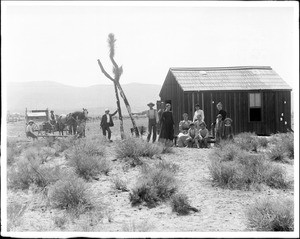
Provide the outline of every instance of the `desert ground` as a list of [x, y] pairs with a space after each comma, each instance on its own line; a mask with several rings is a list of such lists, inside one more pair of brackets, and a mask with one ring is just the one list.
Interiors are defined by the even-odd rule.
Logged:
[[[132, 206], [130, 202], [129, 195], [136, 184], [141, 170], [141, 166], [131, 167], [124, 167], [124, 161], [117, 158], [115, 149], [120, 138], [118, 121], [116, 120], [113, 129], [112, 143], [105, 143], [105, 156], [110, 165], [110, 171], [106, 174], [100, 174], [95, 178], [86, 182], [95, 195], [100, 199], [103, 210], [99, 214], [92, 211], [80, 215], [76, 217], [68, 214], [66, 210], [51, 207], [46, 193], [35, 186], [31, 185], [28, 189], [8, 189], [8, 218], [9, 230], [15, 232], [38, 231], [90, 231], [113, 232], [130, 231], [153, 232], [241, 232], [254, 230], [247, 226], [247, 220], [246, 211], [249, 206], [261, 198], [270, 197], [293, 197], [294, 191], [293, 187], [285, 189], [276, 189], [265, 185], [259, 188], [252, 188], [247, 190], [239, 189], [233, 189], [216, 185], [212, 179], [209, 169], [211, 154], [216, 146], [206, 149], [172, 147], [172, 152], [149, 158], [145, 157], [141, 160], [150, 164], [154, 164], [159, 161], [163, 161], [175, 164], [178, 169], [175, 174], [178, 185], [179, 191], [187, 196], [191, 205], [200, 211], [184, 215], [179, 215], [173, 211], [169, 200], [164, 201], [152, 209], [144, 205]], [[18, 145], [25, 144], [27, 148], [33, 143], [26, 140], [24, 122], [8, 123], [7, 130], [8, 140], [18, 140]], [[103, 137], [99, 127], [100, 121], [87, 122], [86, 131], [86, 137]], [[66, 154], [62, 153], [48, 158], [45, 164], [67, 167]], [[294, 181], [294, 168], [293, 163], [273, 162], [285, 170], [287, 181]], [[126, 183], [128, 191], [116, 190], [113, 180], [116, 176]], [[125, 131], [128, 132], [131, 125], [130, 119], [125, 119]], [[137, 126], [146, 125], [146, 119], [137, 119]], [[15, 165], [8, 166], [8, 171]], [[22, 153], [16, 160], [22, 157]]]

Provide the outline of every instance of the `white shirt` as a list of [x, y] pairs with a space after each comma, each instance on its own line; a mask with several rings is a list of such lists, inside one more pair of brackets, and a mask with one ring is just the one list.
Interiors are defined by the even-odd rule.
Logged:
[[196, 111], [195, 110], [194, 118], [193, 116], [193, 121], [196, 121], [197, 119], [197, 115], [201, 115], [201, 121], [204, 121], [204, 111], [200, 109]]
[[29, 132], [33, 133], [33, 128], [29, 123], [26, 128], [26, 132], [28, 133]]
[[156, 119], [156, 122], [158, 118], [157, 111], [156, 109], [149, 109], [147, 112], [147, 117], [150, 119]]
[[110, 117], [109, 113], [106, 114], [107, 118], [107, 123], [111, 122], [110, 121]]

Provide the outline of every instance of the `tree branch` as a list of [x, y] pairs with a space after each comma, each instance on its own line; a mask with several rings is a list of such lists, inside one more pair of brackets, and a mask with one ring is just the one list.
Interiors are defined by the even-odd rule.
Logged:
[[97, 62], [98, 60], [98, 64], [103, 74], [112, 81], [115, 82], [115, 81], [105, 70], [102, 64], [98, 58]]

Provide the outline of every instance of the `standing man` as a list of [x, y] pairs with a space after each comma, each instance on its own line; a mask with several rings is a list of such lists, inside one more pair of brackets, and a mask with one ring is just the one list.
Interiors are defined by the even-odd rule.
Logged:
[[150, 103], [146, 105], [151, 109], [147, 110], [148, 124], [148, 133], [147, 140], [148, 142], [150, 141], [152, 130], [153, 132], [153, 139], [152, 137], [153, 144], [156, 140], [157, 132], [157, 128], [156, 126], [158, 117], [157, 110], [155, 109], [153, 109], [154, 103], [150, 102]]
[[196, 104], [195, 107], [196, 110], [194, 114], [193, 121], [194, 122], [198, 119], [199, 122], [199, 118], [196, 116], [200, 115], [201, 116], [200, 119], [201, 122], [204, 121], [204, 111], [200, 109], [200, 105], [198, 104]]
[[33, 132], [33, 125], [34, 123], [31, 119], [28, 123], [27, 127], [26, 128], [26, 136], [29, 137], [34, 138], [32, 139], [37, 139], [37, 137]]
[[101, 121], [100, 126], [102, 129], [103, 134], [106, 138], [106, 130], [108, 133], [108, 138], [110, 142], [112, 142], [111, 137], [111, 132], [110, 127], [114, 126], [113, 119], [112, 121], [112, 116], [114, 116], [118, 111], [117, 109], [113, 114], [109, 114], [109, 109], [105, 109], [105, 113], [102, 117]]

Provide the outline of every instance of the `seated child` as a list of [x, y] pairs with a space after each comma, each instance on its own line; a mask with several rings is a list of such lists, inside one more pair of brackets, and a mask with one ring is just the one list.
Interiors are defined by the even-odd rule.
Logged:
[[230, 118], [225, 118], [224, 123], [224, 139], [233, 139], [233, 135], [232, 124], [233, 120]]
[[219, 143], [221, 139], [225, 138], [224, 137], [224, 123], [222, 119], [222, 115], [220, 114], [217, 115], [215, 130], [215, 135], [216, 143]]
[[197, 146], [197, 148], [199, 148], [198, 137], [199, 139], [198, 133], [199, 135], [197, 128], [196, 128], [194, 123], [192, 122], [190, 125], [190, 127], [188, 131], [188, 139], [187, 137], [186, 142], [188, 147], [193, 147], [194, 144], [198, 145]]
[[206, 127], [206, 123], [205, 122], [201, 122], [199, 126], [200, 126], [199, 135], [198, 133], [199, 137], [199, 144], [200, 148], [207, 148], [207, 144], [208, 138], [209, 133]]

